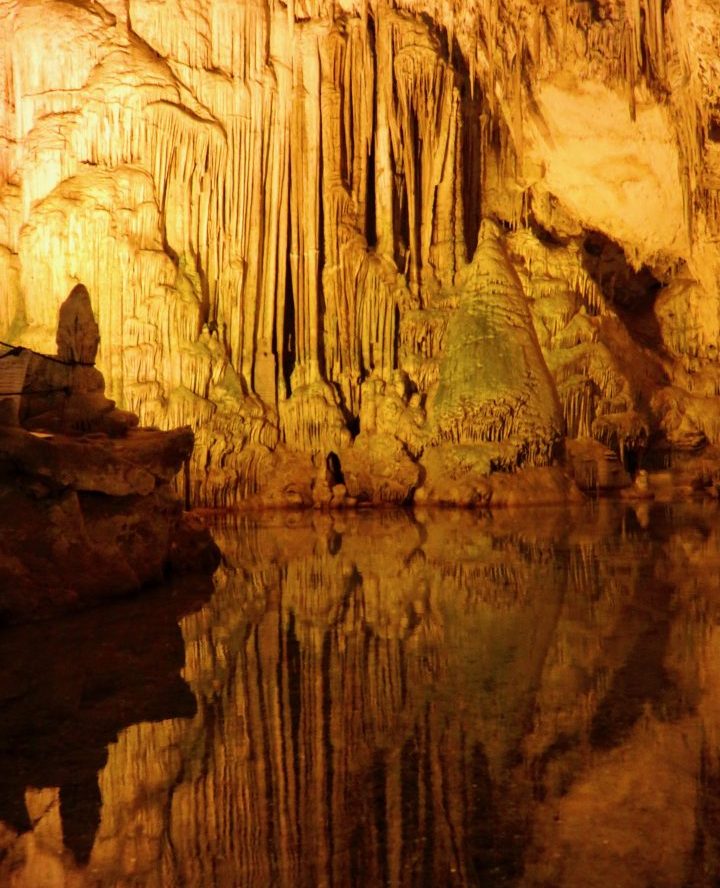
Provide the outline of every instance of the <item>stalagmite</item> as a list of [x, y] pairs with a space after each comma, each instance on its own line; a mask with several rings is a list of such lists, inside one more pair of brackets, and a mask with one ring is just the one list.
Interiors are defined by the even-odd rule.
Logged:
[[510, 263], [501, 246], [497, 227], [484, 222], [475, 256], [459, 284], [459, 306], [446, 331], [444, 353], [439, 370], [439, 382], [432, 402], [431, 419], [436, 425], [435, 433], [440, 440], [458, 444], [472, 444], [480, 442], [512, 442], [518, 449], [518, 462], [533, 465], [549, 464], [562, 431], [557, 399], [533, 329], [526, 301]]
[[[342, 450], [366, 460], [373, 398], [401, 372], [407, 374], [404, 419], [391, 434], [386, 464], [373, 458], [370, 474], [397, 460], [396, 445], [415, 462], [434, 449], [493, 444], [498, 450], [478, 477], [562, 457], [561, 439], [590, 436], [621, 451], [645, 431], [648, 448], [681, 453], [717, 438], [720, 205], [718, 12], [709, 0], [603, 0], [590, 4], [415, 0], [345, 0], [338, 4], [136, 0], [98, 4], [0, 0], [0, 339], [43, 350], [51, 347], [59, 305], [78, 280], [87, 285], [100, 328], [99, 362], [111, 398], [153, 426], [189, 424], [197, 431], [190, 485], [199, 504], [311, 503], [314, 461]], [[491, 276], [475, 282], [477, 304], [510, 311], [503, 339], [513, 355], [501, 384], [494, 361], [470, 346], [461, 363], [487, 397], [484, 419], [474, 409], [450, 419], [466, 386], [452, 356], [468, 312], [465, 298], [482, 221], [494, 220], [515, 281], [509, 290]], [[275, 485], [277, 471], [301, 473]]]

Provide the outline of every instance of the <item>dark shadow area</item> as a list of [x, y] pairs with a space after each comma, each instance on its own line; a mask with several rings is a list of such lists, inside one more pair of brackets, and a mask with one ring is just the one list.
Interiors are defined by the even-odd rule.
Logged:
[[375, 248], [377, 242], [376, 219], [375, 176], [375, 159], [374, 142], [373, 140], [368, 158], [368, 162], [366, 178], [366, 205], [365, 212], [366, 216], [365, 227], [365, 233], [367, 245], [371, 249]]
[[639, 469], [643, 468], [643, 458], [644, 450], [640, 448], [635, 448], [625, 447], [622, 452], [623, 464], [626, 471], [632, 478]]
[[537, 221], [533, 215], [531, 215], [528, 222], [531, 229], [536, 238], [543, 244], [548, 247], [567, 246], [567, 240], [562, 240]]
[[598, 22], [603, 21], [605, 17], [605, 13], [602, 4], [597, 0], [588, 0], [588, 4], [591, 12], [592, 22]]
[[[366, 176], [365, 236], [368, 247], [373, 250], [377, 243], [376, 219], [375, 142], [374, 138], [370, 140]], [[374, 17], [368, 15], [368, 39], [373, 60], [373, 69], [374, 81], [377, 77], [377, 59], [375, 25]], [[373, 133], [377, 124], [377, 88], [374, 92], [373, 111]]]
[[425, 25], [429, 34], [437, 41], [438, 49], [438, 56], [444, 60], [448, 60], [449, 56], [448, 35], [446, 27], [435, 19], [427, 12], [422, 11], [417, 14], [417, 18]]
[[357, 437], [360, 433], [360, 417], [357, 415], [352, 415], [348, 413], [346, 415], [346, 421], [347, 427], [353, 439]]
[[212, 581], [206, 577], [189, 577], [143, 597], [98, 608], [73, 617], [8, 629], [0, 632], [0, 818], [20, 833], [32, 827], [24, 801], [26, 788], [58, 787], [64, 843], [80, 864], [88, 861], [100, 820], [102, 803], [97, 775], [107, 762], [107, 748], [124, 728], [140, 722], [192, 717], [196, 710], [195, 698], [179, 673], [184, 664], [185, 648], [178, 621], [180, 617], [202, 606], [212, 592]]
[[482, 745], [476, 742], [472, 746], [468, 760], [467, 784], [468, 788], [468, 847], [471, 851], [469, 862], [469, 872], [474, 884], [492, 887], [515, 885], [523, 872], [523, 847], [529, 837], [522, 824], [516, 820], [503, 815], [503, 792], [501, 787], [493, 784], [487, 755]]
[[336, 452], [330, 451], [326, 458], [326, 467], [329, 478], [329, 482], [332, 486], [345, 483], [344, 475], [342, 471], [340, 460]]
[[411, 249], [409, 205], [406, 176], [402, 154], [400, 156], [391, 158], [394, 169], [393, 206], [393, 220], [397, 220], [394, 232], [394, 259], [399, 269], [403, 269]]
[[460, 110], [461, 118], [462, 196], [463, 226], [467, 261], [471, 260], [476, 250], [482, 213], [482, 172], [483, 168], [482, 111], [482, 101], [478, 90], [473, 90], [467, 61], [460, 49], [456, 38], [453, 38], [452, 63], [457, 72], [457, 79], [460, 90], [461, 102]]
[[589, 738], [593, 748], [611, 749], [624, 741], [648, 705], [659, 718], [674, 718], [679, 714], [680, 696], [665, 665], [671, 621], [670, 609], [673, 592], [672, 586], [654, 580], [641, 593], [637, 613], [629, 613], [625, 628], [628, 633], [638, 632], [624, 664], [616, 671], [608, 692], [600, 703], [592, 721]]
[[[287, 398], [292, 394], [291, 380], [296, 361], [295, 316], [295, 307], [291, 265], [290, 260], [290, 252], [288, 248], [286, 262], [285, 295], [283, 310], [283, 331], [282, 342], [278, 344], [281, 371], [285, 384]], [[290, 212], [288, 212], [288, 244], [291, 244], [291, 225]]]
[[628, 261], [621, 246], [599, 232], [589, 232], [583, 241], [582, 259], [586, 271], [602, 291], [605, 298], [615, 309], [631, 336], [641, 346], [656, 349], [662, 347], [662, 337], [658, 322], [653, 310], [656, 296], [663, 285], [645, 265], [637, 272]]
[[665, 471], [673, 467], [673, 453], [672, 448], [663, 431], [657, 431], [649, 436], [647, 448], [643, 454], [642, 459], [642, 463], [640, 467], [648, 471]]

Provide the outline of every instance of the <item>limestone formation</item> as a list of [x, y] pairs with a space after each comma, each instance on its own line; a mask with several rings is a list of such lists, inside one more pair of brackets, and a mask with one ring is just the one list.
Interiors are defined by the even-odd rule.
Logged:
[[[612, 451], [627, 471], [669, 466], [720, 445], [720, 252], [720, 12], [713, 0], [542, 0], [339, 0], [196, 0], [0, 1], [0, 340], [52, 352], [58, 308], [79, 280], [86, 285], [99, 328], [98, 364], [117, 409], [139, 414], [141, 424], [166, 428], [190, 425], [197, 436], [189, 476], [193, 502], [206, 505], [313, 504], [315, 469], [331, 452], [368, 470], [357, 500], [405, 502], [425, 483], [423, 466], [448, 453], [447, 472], [473, 448], [479, 490], [493, 474], [566, 463], [564, 441], [597, 442]], [[399, 461], [412, 463], [392, 494], [381, 474]]]
[[98, 332], [87, 289], [79, 283], [59, 309], [56, 356], [16, 348], [0, 352], [3, 372], [10, 365], [11, 383], [19, 389], [12, 397], [18, 408], [0, 417], [0, 622], [40, 618], [132, 592], [163, 579], [172, 567], [204, 572], [217, 564], [217, 550], [206, 529], [194, 525], [183, 513], [183, 502], [177, 497], [178, 471], [188, 464], [195, 438], [188, 427], [165, 432], [155, 429], [136, 429], [138, 417], [115, 408], [115, 402], [105, 397], [105, 380], [94, 364], [98, 346]]
[[206, 531], [192, 524], [182, 511], [182, 504], [171, 482], [192, 451], [193, 436], [189, 429], [168, 432], [138, 430], [117, 441], [101, 436], [74, 438], [59, 434], [39, 439], [23, 429], [0, 428], [0, 624], [21, 619], [36, 619], [131, 593], [164, 579], [173, 568], [205, 573], [216, 565], [215, 548]]
[[59, 308], [56, 339], [57, 358], [36, 353], [32, 355], [22, 389], [19, 419], [23, 427], [48, 432], [96, 432], [119, 436], [138, 425], [138, 417], [129, 412], [118, 410], [114, 402], [105, 396], [105, 381], [103, 375], [95, 366], [99, 342], [99, 334], [88, 291], [83, 284], [77, 284]]

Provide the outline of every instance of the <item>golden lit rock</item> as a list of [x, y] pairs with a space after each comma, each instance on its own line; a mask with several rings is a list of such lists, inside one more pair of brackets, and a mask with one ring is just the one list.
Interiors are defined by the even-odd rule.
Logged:
[[[377, 433], [378, 466], [395, 462], [396, 441], [415, 463], [448, 443], [482, 445], [489, 460], [480, 475], [563, 460], [563, 439], [593, 438], [616, 453], [631, 473], [645, 456], [660, 464], [717, 443], [720, 187], [719, 14], [711, 0], [560, 2], [342, 2], [123, 1], [88, 3], [1, 0], [0, 13], [0, 338], [48, 351], [61, 303], [74, 284], [86, 284], [100, 329], [99, 367], [119, 408], [136, 412], [144, 425], [193, 427], [197, 442], [190, 469], [194, 502], [212, 505], [312, 503], [313, 464], [331, 452], [347, 454]], [[404, 372], [404, 407], [368, 403], [395, 383]], [[467, 317], [484, 312], [491, 334], [484, 357]], [[491, 219], [502, 269], [483, 248]], [[375, 499], [376, 478], [359, 498]], [[394, 409], [396, 428], [382, 428]], [[404, 486], [412, 498], [420, 477]]]

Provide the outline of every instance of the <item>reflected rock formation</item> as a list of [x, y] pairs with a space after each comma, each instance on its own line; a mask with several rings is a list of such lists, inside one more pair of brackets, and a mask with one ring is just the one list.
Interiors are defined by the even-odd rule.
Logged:
[[72, 874], [88, 862], [98, 835], [102, 806], [108, 795], [103, 791], [102, 771], [109, 759], [108, 749], [131, 724], [193, 717], [197, 711], [196, 700], [180, 673], [186, 657], [178, 619], [207, 601], [212, 588], [209, 578], [197, 576], [174, 582], [169, 588], [73, 617], [2, 631], [0, 638], [0, 885], [87, 884]]
[[[23, 888], [53, 886], [378, 886], [710, 886], [720, 877], [718, 847], [720, 772], [720, 693], [718, 613], [720, 542], [715, 506], [599, 505], [591, 508], [486, 516], [449, 513], [276, 514], [234, 519], [216, 529], [225, 560], [214, 578], [215, 593], [202, 609], [181, 619], [186, 654], [182, 675], [196, 699], [196, 709], [173, 681], [161, 690], [170, 710], [127, 712], [133, 722], [112, 741], [101, 707], [82, 732], [110, 746], [82, 747], [71, 779], [53, 770], [41, 730], [37, 736], [43, 760], [5, 766], [0, 883]], [[58, 693], [37, 704], [49, 726], [63, 717]], [[57, 842], [58, 804], [71, 854]], [[20, 786], [26, 782], [24, 818]]]

